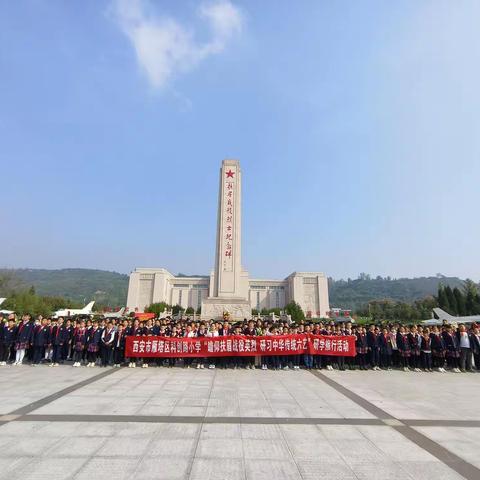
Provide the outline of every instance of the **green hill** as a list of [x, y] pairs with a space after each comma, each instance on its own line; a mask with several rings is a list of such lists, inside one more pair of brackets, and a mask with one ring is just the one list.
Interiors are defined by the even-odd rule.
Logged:
[[60, 296], [84, 304], [94, 300], [98, 303], [113, 307], [124, 306], [126, 302], [128, 286], [128, 275], [107, 271], [88, 269], [73, 269], [50, 270], [42, 269], [26, 269], [0, 270], [0, 273], [13, 273], [18, 280], [25, 286], [34, 286], [36, 294], [49, 296]]
[[[114, 307], [124, 306], [126, 302], [128, 286], [128, 275], [100, 270], [71, 268], [58, 270], [27, 269], [0, 270], [0, 275], [4, 273], [11, 275], [25, 287], [34, 286], [37, 294], [51, 296], [60, 296], [83, 304], [94, 299], [97, 303]], [[439, 282], [453, 287], [462, 287], [463, 281], [456, 277], [447, 277], [440, 275], [434, 277], [406, 278], [395, 279], [378, 277], [372, 278], [365, 274], [361, 274], [357, 279], [339, 280], [329, 279], [330, 306], [353, 309], [366, 305], [370, 300], [377, 300], [388, 299], [410, 303], [416, 300], [437, 294]]]
[[329, 279], [329, 289], [330, 305], [333, 307], [339, 307], [349, 309], [354, 309], [364, 305], [373, 300], [381, 300], [386, 299], [410, 303], [416, 300], [422, 299], [428, 296], [437, 295], [438, 287], [439, 284], [448, 285], [461, 288], [463, 285], [463, 281], [456, 277], [447, 277], [440, 275], [433, 277], [405, 278], [396, 279], [377, 277], [371, 279], [369, 275], [361, 274], [358, 279], [338, 280]]

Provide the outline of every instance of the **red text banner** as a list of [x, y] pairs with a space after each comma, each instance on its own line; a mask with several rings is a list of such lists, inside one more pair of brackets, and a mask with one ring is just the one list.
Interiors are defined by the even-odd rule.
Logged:
[[236, 335], [220, 337], [210, 337], [178, 338], [154, 336], [127, 336], [126, 341], [125, 357], [207, 357], [248, 356], [299, 355], [308, 354], [342, 356], [355, 356], [355, 336], [328, 336], [304, 334], [296, 335], [244, 336]]

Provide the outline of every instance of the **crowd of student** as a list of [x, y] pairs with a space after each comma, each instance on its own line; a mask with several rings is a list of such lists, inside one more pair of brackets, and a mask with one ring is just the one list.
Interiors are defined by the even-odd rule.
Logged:
[[[462, 324], [458, 326], [447, 325], [428, 327], [413, 325], [407, 327], [400, 324], [359, 326], [348, 323], [336, 324], [332, 322], [323, 323], [301, 322], [297, 325], [284, 322], [274, 323], [260, 319], [241, 322], [232, 325], [228, 322], [203, 322], [186, 319], [176, 320], [165, 318], [141, 322], [137, 319], [113, 319], [101, 320], [60, 318], [54, 319], [24, 315], [19, 322], [13, 313], [8, 318], [0, 317], [0, 365], [45, 364], [54, 367], [67, 361], [73, 361], [73, 367], [120, 366], [136, 367], [163, 366], [173, 367], [178, 364], [190, 369], [194, 364], [198, 368], [222, 368], [301, 369], [361, 369], [385, 370], [398, 369], [419, 371], [462, 372], [480, 370], [480, 328], [475, 324], [468, 328]], [[293, 355], [261, 357], [256, 356], [212, 358], [125, 358], [125, 344], [127, 336], [160, 336], [177, 338], [188, 337], [220, 337], [232, 335], [245, 335], [249, 336], [299, 334], [303, 333], [337, 336], [355, 336], [356, 356]]]

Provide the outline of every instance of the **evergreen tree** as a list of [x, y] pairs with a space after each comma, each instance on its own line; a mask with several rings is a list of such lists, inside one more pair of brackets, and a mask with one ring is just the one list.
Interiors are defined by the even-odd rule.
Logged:
[[476, 284], [470, 279], [466, 279], [464, 285], [465, 307], [466, 315], [476, 315], [476, 297], [478, 294], [478, 289]]
[[300, 305], [296, 302], [292, 301], [285, 306], [285, 310], [286, 314], [291, 315], [291, 318], [293, 322], [297, 323], [300, 321], [305, 319], [305, 316], [303, 311]]
[[168, 305], [164, 302], [157, 302], [159, 303], [154, 303], [150, 304], [146, 309], [145, 307], [145, 312], [150, 313], [154, 313], [158, 316], [165, 311], [168, 307]]
[[457, 315], [458, 313], [458, 308], [457, 304], [456, 299], [450, 286], [447, 285], [445, 288], [445, 293], [448, 300], [449, 308], [450, 309], [446, 311], [452, 315]]
[[461, 291], [456, 287], [453, 289], [453, 293], [456, 301], [457, 307], [457, 314], [461, 316], [467, 315], [466, 314], [466, 303], [465, 298]]
[[440, 308], [448, 312], [450, 311], [450, 307], [447, 295], [446, 294], [444, 285], [440, 284], [438, 288], [438, 303]]

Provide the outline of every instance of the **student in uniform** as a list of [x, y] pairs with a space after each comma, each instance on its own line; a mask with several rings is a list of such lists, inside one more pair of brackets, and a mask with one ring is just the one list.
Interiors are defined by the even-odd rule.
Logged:
[[[210, 337], [214, 338], [218, 337], [218, 331], [216, 323], [212, 321], [210, 327], [207, 332], [205, 336]], [[215, 357], [208, 357], [209, 364], [208, 368], [210, 369], [214, 369], [216, 368], [217, 358]]]
[[[251, 337], [252, 336], [256, 336], [255, 322], [252, 320], [247, 323], [248, 324], [243, 331], [243, 335]], [[255, 356], [245, 356], [244, 359], [246, 369], [255, 369]]]
[[33, 342], [33, 350], [34, 348], [32, 366], [38, 366], [44, 356], [45, 349], [48, 344], [49, 340], [49, 332], [47, 326], [47, 320], [42, 318], [40, 324], [36, 325], [34, 329]]
[[74, 350], [73, 359], [74, 360], [73, 367], [81, 367], [81, 364], [86, 344], [87, 335], [87, 331], [85, 325], [85, 321], [81, 320], [79, 325], [75, 332], [73, 339], [73, 346]]
[[446, 373], [445, 367], [445, 360], [446, 352], [444, 339], [438, 327], [434, 326], [430, 335], [431, 339], [432, 359], [432, 366], [442, 373]]
[[425, 328], [421, 337], [420, 349], [422, 365], [426, 372], [433, 372], [432, 365], [432, 339], [429, 330]]
[[125, 349], [126, 337], [123, 325], [119, 324], [116, 330], [114, 338], [114, 367], [120, 368], [124, 361], [124, 355]]
[[0, 366], [6, 366], [8, 361], [9, 361], [11, 350], [15, 340], [16, 330], [15, 321], [15, 317], [13, 314], [8, 317], [8, 323], [1, 325], [0, 330]]
[[[300, 370], [300, 366], [301, 356], [300, 354], [296, 354], [294, 355], [290, 355], [291, 361], [292, 361], [292, 365], [294, 370]], [[294, 335], [298, 334], [298, 329], [296, 325], [293, 325], [291, 329], [291, 334]]]
[[472, 372], [472, 341], [470, 332], [468, 332], [464, 324], [460, 324], [456, 333], [460, 357], [459, 359], [460, 369], [463, 372], [467, 371]]
[[476, 370], [480, 370], [480, 330], [478, 326], [479, 325], [474, 324], [472, 327], [471, 341], [472, 345], [472, 351], [474, 362], [474, 363]]
[[365, 328], [359, 327], [356, 334], [356, 339], [355, 343], [358, 363], [360, 370], [367, 370], [368, 368], [366, 365], [366, 355], [368, 350], [367, 343], [366, 333]]
[[59, 317], [58, 321], [57, 326], [52, 329], [52, 335], [51, 342], [53, 351], [52, 358], [52, 363], [49, 365], [55, 367], [64, 362], [62, 355], [63, 347], [64, 343], [68, 341], [69, 334], [64, 323], [64, 317]]
[[457, 337], [453, 330], [452, 326], [448, 325], [443, 332], [443, 336], [445, 344], [446, 351], [447, 363], [451, 370], [456, 373], [460, 373], [459, 364], [459, 359], [460, 355], [458, 341]]
[[86, 340], [87, 362], [87, 367], [95, 367], [97, 361], [100, 348], [102, 333], [99, 327], [98, 321], [94, 321], [90, 329], [86, 329], [87, 335]]
[[[229, 336], [233, 334], [233, 331], [230, 326], [228, 322], [229, 321], [225, 321], [222, 326], [218, 331], [218, 336], [224, 337], [225, 336]], [[221, 368], [225, 369], [232, 364], [232, 357], [228, 357], [224, 356], [225, 357], [220, 357], [219, 362], [221, 366]]]
[[29, 314], [24, 314], [22, 320], [16, 331], [15, 346], [16, 353], [14, 365], [22, 365], [25, 355], [27, 348], [29, 348], [32, 343], [33, 339], [33, 335], [34, 325]]
[[52, 320], [50, 318], [48, 322], [47, 320], [48, 338], [48, 342], [45, 349], [44, 355], [44, 359], [45, 363], [50, 363], [52, 362], [53, 350], [52, 343], [53, 333], [53, 329], [55, 325], [56, 327], [57, 321], [56, 319]]
[[[196, 337], [200, 339], [201, 339], [205, 338], [207, 333], [205, 325], [202, 322], [199, 327], [197, 332], [196, 333]], [[197, 369], [204, 369], [207, 358], [203, 357], [199, 357], [201, 358], [198, 358]]]
[[62, 350], [62, 360], [71, 360], [72, 358], [72, 343], [74, 327], [73, 328], [72, 322], [70, 318], [67, 318], [65, 325], [66, 333], [66, 337]]
[[115, 331], [113, 325], [111, 321], [109, 321], [101, 336], [102, 354], [102, 366], [105, 367], [109, 366], [112, 362]]
[[378, 337], [377, 341], [379, 346], [380, 354], [380, 367], [388, 370], [392, 370], [391, 369], [392, 362], [391, 362], [393, 350], [392, 345], [392, 339], [388, 332], [387, 328], [383, 328], [382, 333]]
[[410, 329], [409, 333], [407, 335], [408, 340], [410, 349], [410, 365], [413, 370], [417, 372], [421, 372], [420, 365], [420, 336], [418, 333], [417, 328], [414, 324]]
[[410, 351], [410, 344], [408, 339], [408, 335], [405, 331], [405, 328], [401, 325], [397, 333], [396, 340], [397, 345], [401, 361], [401, 365], [405, 372], [410, 371], [409, 366], [408, 368], [409, 363]]
[[366, 339], [367, 337], [367, 363], [373, 370], [377, 370], [379, 362], [379, 351], [377, 343], [377, 336], [375, 332], [375, 327], [372, 323], [368, 328]]

